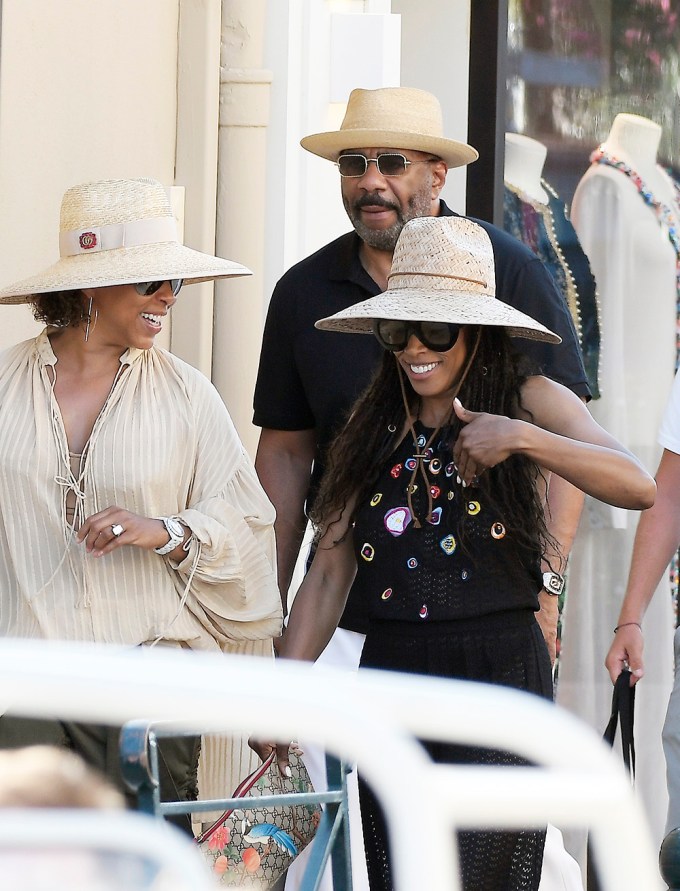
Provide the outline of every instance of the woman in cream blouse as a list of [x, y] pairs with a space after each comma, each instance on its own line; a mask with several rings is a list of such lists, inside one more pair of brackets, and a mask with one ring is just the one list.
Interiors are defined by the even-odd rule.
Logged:
[[[250, 273], [242, 265], [194, 251], [179, 243], [165, 188], [153, 180], [91, 182], [66, 191], [61, 207], [60, 260], [44, 272], [0, 290], [0, 303], [31, 302], [35, 316], [48, 326], [35, 338], [0, 353], [0, 635], [262, 654], [271, 653], [271, 639], [281, 631], [281, 604], [275, 577], [274, 513], [216, 389], [199, 371], [153, 344], [184, 284]], [[61, 723], [33, 725], [8, 717], [0, 718], [0, 746], [45, 741], [64, 743], [116, 777], [117, 737], [113, 729]], [[195, 798], [197, 741], [167, 741], [163, 757], [168, 798]], [[228, 794], [229, 773], [240, 771], [239, 755], [223, 748], [206, 781], [222, 794]]]

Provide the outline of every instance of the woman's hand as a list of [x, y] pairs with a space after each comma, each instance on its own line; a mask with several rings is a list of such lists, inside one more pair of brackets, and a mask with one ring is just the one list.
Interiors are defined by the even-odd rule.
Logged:
[[453, 450], [453, 456], [459, 478], [464, 485], [473, 484], [483, 472], [506, 459], [513, 452], [512, 443], [514, 432], [522, 422], [503, 416], [466, 410], [457, 398], [454, 401], [454, 412], [464, 425], [461, 429]]
[[131, 545], [150, 550], [165, 545], [168, 541], [168, 533], [161, 520], [141, 516], [116, 506], [111, 506], [85, 519], [77, 533], [76, 540], [81, 543], [85, 542], [86, 551], [96, 557], [100, 557], [122, 546]]
[[251, 737], [248, 741], [250, 747], [264, 762], [274, 750], [276, 753], [276, 758], [280, 773], [284, 776], [291, 777], [291, 769], [289, 763], [289, 753], [292, 743], [257, 740]]

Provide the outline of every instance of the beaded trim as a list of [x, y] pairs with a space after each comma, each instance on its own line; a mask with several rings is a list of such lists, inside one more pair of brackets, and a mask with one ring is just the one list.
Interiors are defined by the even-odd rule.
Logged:
[[[507, 180], [504, 186], [523, 202], [530, 205], [543, 220], [546, 237], [550, 243], [564, 272], [565, 278], [564, 296], [579, 338], [579, 342], [582, 342], [582, 322], [580, 304], [580, 298], [575, 280], [571, 270], [567, 262], [556, 235], [554, 219], [552, 209], [549, 204], [540, 202]], [[556, 193], [549, 187], [545, 180], [541, 179], [541, 184], [553, 197], [557, 197]]]

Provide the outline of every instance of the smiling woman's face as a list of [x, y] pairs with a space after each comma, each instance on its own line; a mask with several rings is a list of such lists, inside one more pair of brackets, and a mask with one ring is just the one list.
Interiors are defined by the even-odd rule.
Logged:
[[436, 352], [423, 345], [414, 333], [410, 338], [405, 349], [396, 353], [397, 359], [416, 393], [424, 399], [431, 398], [453, 397], [463, 371], [468, 355], [467, 328], [463, 326], [454, 347], [445, 352]]
[[126, 349], [130, 347], [147, 350], [152, 346], [177, 298], [173, 295], [170, 282], [165, 281], [155, 293], [148, 295], [139, 295], [133, 285], [120, 285], [105, 287], [84, 289], [86, 314], [91, 295], [93, 318], [90, 325], [91, 338], [102, 344], [113, 345]]

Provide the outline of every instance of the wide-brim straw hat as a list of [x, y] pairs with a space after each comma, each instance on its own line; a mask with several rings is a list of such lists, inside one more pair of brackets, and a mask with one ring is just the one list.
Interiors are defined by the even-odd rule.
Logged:
[[244, 265], [187, 248], [179, 241], [176, 224], [165, 187], [153, 179], [96, 181], [75, 186], [65, 192], [61, 206], [59, 243], [60, 259], [43, 272], [0, 289], [0, 303], [13, 304], [28, 302], [37, 295], [50, 292], [182, 278], [188, 284], [221, 278], [253, 274]]
[[465, 325], [500, 326], [511, 336], [560, 344], [561, 338], [534, 319], [496, 298], [493, 248], [487, 232], [475, 222], [461, 217], [424, 217], [411, 220], [404, 226], [396, 245], [386, 291], [316, 322], [318, 329], [351, 333], [371, 333], [374, 319], [448, 322]]
[[444, 160], [449, 168], [463, 166], [478, 159], [478, 152], [468, 144], [444, 137], [441, 107], [437, 98], [428, 92], [416, 88], [395, 87], [371, 90], [356, 89], [351, 92], [340, 130], [318, 133], [304, 137], [300, 142], [303, 148], [327, 160], [336, 161], [340, 153], [347, 150], [366, 148], [405, 149], [430, 153]]

